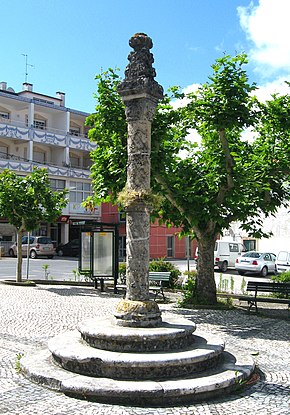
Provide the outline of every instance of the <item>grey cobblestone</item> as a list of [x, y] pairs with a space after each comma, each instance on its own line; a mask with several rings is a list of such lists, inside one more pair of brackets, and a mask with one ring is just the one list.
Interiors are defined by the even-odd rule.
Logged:
[[31, 354], [45, 347], [48, 339], [59, 333], [75, 328], [78, 322], [94, 316], [98, 318], [113, 313], [121, 297], [110, 293], [101, 293], [91, 288], [58, 286], [18, 287], [0, 284], [0, 415], [71, 415], [75, 414], [96, 415], [139, 415], [143, 414], [178, 415], [250, 415], [256, 413], [260, 415], [290, 415], [289, 401], [290, 387], [290, 319], [271, 318], [263, 316], [249, 315], [240, 310], [225, 311], [209, 310], [192, 310], [178, 309], [174, 303], [161, 305], [164, 314], [173, 313], [189, 318], [196, 322], [198, 329], [218, 334], [224, 339], [227, 345], [236, 350], [245, 350], [253, 354], [261, 373], [259, 382], [242, 390], [239, 394], [232, 395], [215, 400], [180, 407], [158, 408], [140, 408], [108, 405], [74, 399], [33, 384], [15, 370], [18, 353]]

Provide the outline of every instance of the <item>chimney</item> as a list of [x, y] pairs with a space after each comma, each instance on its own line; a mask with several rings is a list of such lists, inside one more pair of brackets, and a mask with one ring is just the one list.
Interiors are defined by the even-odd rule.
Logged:
[[23, 84], [23, 91], [28, 91], [32, 92], [33, 90], [33, 84], [31, 84], [26, 82], [24, 83]]
[[4, 92], [7, 88], [7, 82], [2, 81], [1, 83], [0, 81], [0, 90], [4, 90]]
[[61, 100], [60, 106], [63, 106], [64, 108], [65, 104], [65, 93], [61, 92], [57, 91], [59, 92], [56, 92], [56, 97]]

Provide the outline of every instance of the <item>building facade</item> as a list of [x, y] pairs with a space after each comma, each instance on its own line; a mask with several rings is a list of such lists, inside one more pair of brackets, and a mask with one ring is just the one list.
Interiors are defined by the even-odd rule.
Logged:
[[[91, 185], [90, 172], [91, 161], [90, 152], [97, 146], [88, 139], [88, 129], [85, 125], [85, 119], [90, 114], [65, 107], [65, 93], [57, 91], [55, 97], [42, 94], [33, 91], [33, 85], [29, 83], [24, 83], [22, 91], [16, 92], [4, 82], [0, 82], [0, 172], [7, 168], [19, 175], [25, 175], [31, 172], [34, 167], [46, 167], [53, 190], [69, 189], [69, 203], [56, 223], [44, 223], [33, 233], [51, 237], [55, 244], [64, 243], [79, 237], [80, 227], [75, 225], [85, 222], [91, 223], [95, 221], [100, 222], [119, 224], [119, 254], [120, 260], [125, 260], [126, 252], [126, 236], [125, 215], [119, 212], [116, 206], [105, 204], [96, 208], [93, 212], [87, 211], [81, 206], [81, 202], [92, 193]], [[150, 240], [150, 258], [179, 258], [194, 257], [196, 249], [196, 241], [189, 241], [178, 237], [179, 229], [174, 227], [168, 228], [155, 223], [151, 225]], [[16, 233], [14, 227], [8, 224], [6, 218], [0, 218], [0, 240], [7, 254], [9, 246], [16, 240]]]
[[[150, 249], [150, 258], [153, 259], [163, 258], [172, 259], [176, 259], [195, 258], [196, 254], [197, 242], [196, 240], [190, 240], [185, 237], [180, 238], [179, 233], [181, 229], [173, 226], [169, 228], [165, 225], [161, 225], [156, 221], [155, 223], [151, 224], [149, 241]], [[117, 207], [105, 202], [102, 206], [102, 221], [106, 223], [119, 223], [119, 257], [121, 261], [125, 261], [126, 253], [126, 235], [125, 214], [118, 211]]]
[[[55, 97], [44, 95], [33, 91], [33, 84], [23, 83], [23, 90], [17, 93], [11, 88], [7, 88], [7, 82], [0, 82], [0, 170], [9, 169], [20, 175], [25, 175], [32, 171], [34, 167], [45, 167], [48, 172], [53, 190], [69, 188], [69, 203], [56, 223], [52, 224], [42, 223], [37, 233], [49, 236], [57, 243], [64, 243], [74, 238], [75, 229], [72, 223], [89, 219], [100, 220], [101, 216], [101, 209], [97, 207], [94, 212], [88, 212], [81, 206], [81, 202], [91, 193], [90, 167], [91, 163], [90, 152], [95, 146], [87, 137], [88, 130], [85, 126], [85, 120], [89, 114], [65, 107], [65, 93], [57, 92]], [[7, 244], [15, 240], [15, 230], [7, 222], [5, 218], [1, 218], [0, 229], [0, 239]]]

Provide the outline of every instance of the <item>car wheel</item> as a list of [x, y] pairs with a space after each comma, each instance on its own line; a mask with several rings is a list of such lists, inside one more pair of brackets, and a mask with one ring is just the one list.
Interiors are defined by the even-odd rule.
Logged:
[[223, 261], [225, 262], [222, 262], [221, 266], [219, 268], [221, 272], [225, 272], [227, 271], [228, 265], [227, 261]]
[[10, 257], [15, 257], [15, 255], [13, 249], [9, 249], [9, 253], [8, 251]]
[[245, 275], [245, 271], [242, 271], [238, 270], [238, 274], [242, 276]]
[[30, 258], [32, 259], [36, 259], [37, 258], [37, 254], [35, 250], [31, 250], [30, 254]]
[[268, 273], [268, 270], [266, 266], [264, 266], [261, 271], [260, 274], [262, 277], [266, 277]]
[[63, 252], [62, 249], [59, 249], [58, 252], [58, 256], [62, 256], [61, 257], [63, 256]]

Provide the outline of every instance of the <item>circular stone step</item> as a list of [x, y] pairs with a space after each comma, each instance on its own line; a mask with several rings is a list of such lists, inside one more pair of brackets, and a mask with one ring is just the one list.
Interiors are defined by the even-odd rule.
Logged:
[[114, 317], [109, 317], [102, 319], [93, 318], [79, 324], [78, 328], [83, 339], [91, 346], [99, 349], [124, 352], [143, 352], [156, 351], [179, 350], [191, 344], [193, 340], [192, 334], [196, 328], [195, 323], [185, 319], [169, 317], [157, 327], [149, 328], [138, 328], [118, 326]]
[[55, 337], [49, 341], [48, 347], [57, 363], [63, 368], [73, 372], [89, 376], [100, 377], [111, 377], [115, 379], [157, 379], [187, 376], [195, 372], [200, 372], [216, 366], [219, 360], [220, 355], [224, 349], [224, 345], [223, 341], [213, 336], [207, 335], [203, 337], [193, 335], [194, 342], [189, 346], [178, 351], [174, 351], [142, 353], [130, 352], [123, 353], [98, 349], [91, 347], [81, 340], [80, 333], [75, 330]]
[[145, 380], [117, 380], [109, 378], [96, 378], [72, 373], [56, 365], [52, 361], [49, 349], [32, 356], [22, 358], [20, 362], [22, 373], [28, 378], [34, 382], [71, 396], [88, 399], [104, 403], [117, 404], [125, 404], [141, 406], [163, 406], [176, 405], [195, 402], [216, 397], [240, 388], [245, 379], [249, 378], [254, 370], [255, 366], [252, 358], [240, 352], [235, 355], [224, 351], [222, 361], [216, 369], [211, 369], [201, 374], [188, 376], [184, 379], [175, 379], [159, 381]]

